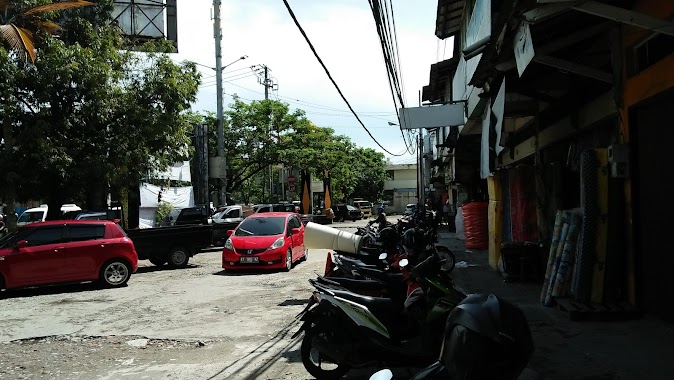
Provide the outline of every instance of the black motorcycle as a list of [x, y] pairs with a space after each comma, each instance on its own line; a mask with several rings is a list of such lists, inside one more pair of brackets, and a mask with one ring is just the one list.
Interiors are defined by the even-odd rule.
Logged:
[[[479, 379], [510, 380], [517, 379], [528, 363], [534, 351], [533, 339], [524, 313], [516, 306], [493, 295], [474, 294], [463, 300], [449, 315], [445, 328], [443, 344], [439, 360], [417, 373], [411, 380], [475, 380]], [[372, 375], [369, 380], [390, 380], [394, 377], [390, 370], [384, 369]]]

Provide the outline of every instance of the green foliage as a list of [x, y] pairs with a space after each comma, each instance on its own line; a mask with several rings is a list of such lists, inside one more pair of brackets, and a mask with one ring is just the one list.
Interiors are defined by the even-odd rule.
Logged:
[[[19, 199], [56, 199], [85, 203], [92, 207], [104, 205], [108, 185], [121, 189], [144, 177], [150, 172], [164, 169], [173, 162], [188, 158], [192, 152], [190, 137], [192, 126], [186, 112], [196, 97], [201, 76], [193, 63], [175, 64], [166, 53], [167, 43], [147, 44], [141, 47], [146, 53], [124, 51], [128, 42], [110, 22], [111, 1], [103, 0], [98, 6], [69, 11], [67, 17], [61, 13], [52, 16], [64, 29], [60, 38], [43, 34], [35, 65], [28, 65], [0, 46], [0, 114], [10, 116], [11, 128], [16, 140], [11, 169], [21, 174]], [[11, 168], [0, 166], [3, 172]]]
[[161, 202], [163, 203], [160, 203], [156, 211], [155, 218], [155, 225], [160, 226], [169, 215], [170, 213], [173, 209], [173, 205], [171, 203], [165, 202]]
[[[272, 100], [254, 101], [248, 104], [236, 98], [226, 113], [225, 126], [225, 150], [228, 167], [228, 192], [232, 193], [237, 201], [254, 203], [267, 200], [262, 198], [263, 179], [266, 174], [268, 165], [282, 165], [287, 168], [311, 171], [316, 179], [322, 179], [326, 169], [332, 177], [333, 195], [335, 200], [342, 199], [356, 195], [374, 199], [383, 192], [383, 184], [386, 177], [384, 155], [373, 150], [356, 147], [347, 136], [336, 135], [332, 129], [319, 127], [307, 119], [303, 111], [299, 110], [291, 113], [287, 104]], [[209, 156], [217, 156], [217, 122], [213, 113], [188, 115], [193, 124], [205, 123], [208, 127], [209, 139]], [[278, 166], [275, 170], [275, 179], [278, 174]], [[211, 191], [216, 189], [214, 181]]]

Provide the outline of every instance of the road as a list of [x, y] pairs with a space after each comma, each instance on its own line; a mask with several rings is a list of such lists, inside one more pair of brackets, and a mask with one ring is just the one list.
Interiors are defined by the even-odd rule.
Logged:
[[[141, 261], [139, 270], [123, 289], [100, 289], [92, 285], [82, 284], [5, 292], [0, 300], [1, 319], [0, 334], [0, 379], [29, 379], [38, 378], [63, 379], [311, 379], [301, 363], [299, 348], [301, 337], [292, 341], [290, 337], [300, 326], [293, 317], [302, 310], [313, 290], [307, 280], [323, 271], [327, 250], [310, 250], [308, 260], [297, 264], [290, 272], [225, 272], [220, 269], [220, 250], [195, 255], [188, 268], [175, 270], [155, 267], [146, 261]], [[353, 231], [355, 226], [365, 223], [346, 221], [332, 226]], [[368, 378], [373, 369], [350, 373], [349, 378]]]

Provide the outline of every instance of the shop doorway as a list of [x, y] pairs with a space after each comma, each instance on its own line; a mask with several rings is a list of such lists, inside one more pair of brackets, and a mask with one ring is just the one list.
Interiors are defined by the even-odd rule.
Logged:
[[674, 122], [672, 118], [674, 107], [674, 91], [669, 91], [630, 110], [632, 141], [632, 168], [634, 215], [637, 281], [637, 294], [644, 312], [655, 314], [666, 320], [674, 322], [674, 262], [672, 247], [674, 232], [674, 182], [672, 166], [674, 162]]

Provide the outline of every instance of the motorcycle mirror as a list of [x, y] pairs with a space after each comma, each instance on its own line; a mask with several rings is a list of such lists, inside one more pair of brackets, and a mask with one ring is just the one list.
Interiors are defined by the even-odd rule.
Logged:
[[377, 372], [370, 377], [369, 380], [392, 380], [393, 378], [393, 373], [388, 369], [384, 369]]
[[379, 255], [379, 259], [381, 260], [385, 260], [388, 256], [387, 253], [382, 253]]
[[403, 259], [399, 261], [399, 267], [403, 268], [407, 266], [409, 264], [409, 260], [407, 259]]

